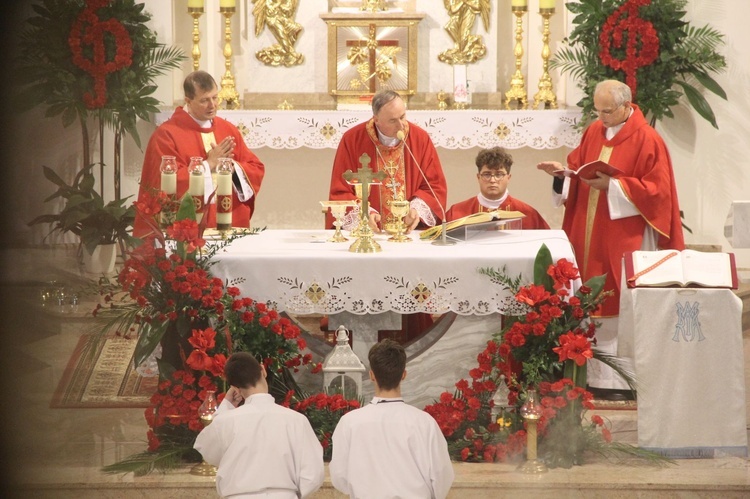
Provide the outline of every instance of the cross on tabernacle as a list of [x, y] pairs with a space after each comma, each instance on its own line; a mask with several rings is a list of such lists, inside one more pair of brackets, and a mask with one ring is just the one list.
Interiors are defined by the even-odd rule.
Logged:
[[376, 30], [377, 26], [374, 24], [369, 24], [369, 34], [368, 39], [354, 40], [346, 40], [346, 47], [366, 47], [368, 50], [368, 64], [369, 86], [369, 92], [374, 93], [376, 92], [376, 79], [372, 77], [376, 73], [377, 51], [378, 47], [394, 46], [398, 46], [398, 40], [378, 40], [376, 37]]
[[362, 195], [361, 216], [365, 221], [369, 213], [369, 202], [368, 198], [369, 188], [370, 184], [381, 184], [386, 175], [384, 171], [373, 172], [369, 167], [371, 160], [367, 153], [363, 153], [360, 157], [359, 161], [361, 166], [355, 173], [350, 170], [346, 170], [343, 174], [343, 178], [350, 183], [360, 183], [362, 186]]

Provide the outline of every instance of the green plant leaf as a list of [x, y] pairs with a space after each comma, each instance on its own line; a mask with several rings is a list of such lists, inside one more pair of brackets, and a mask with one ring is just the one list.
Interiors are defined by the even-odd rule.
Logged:
[[723, 88], [712, 78], [707, 74], [703, 72], [696, 72], [692, 74], [706, 89], [712, 92], [727, 101], [727, 95]]
[[159, 343], [165, 332], [169, 321], [158, 324], [145, 324], [140, 328], [138, 340], [134, 352], [134, 364], [137, 366], [143, 363], [151, 354]]
[[548, 247], [544, 244], [542, 244], [537, 253], [534, 263], [534, 284], [543, 286], [547, 291], [552, 292], [554, 291], [554, 280], [547, 273], [548, 267], [553, 264], [551, 253]]
[[685, 82], [681, 81], [676, 81], [675, 83], [682, 87], [689, 102], [699, 115], [711, 123], [714, 128], [718, 129], [718, 127], [714, 113], [709, 103], [697, 89]]

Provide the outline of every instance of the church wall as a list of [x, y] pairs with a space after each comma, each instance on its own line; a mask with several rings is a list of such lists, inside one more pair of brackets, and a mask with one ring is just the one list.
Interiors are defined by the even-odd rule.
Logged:
[[[708, 22], [726, 35], [729, 71], [717, 78], [730, 97], [728, 102], [707, 93], [721, 128], [717, 131], [686, 106], [675, 108], [675, 117], [657, 125], [672, 153], [681, 205], [693, 234], [686, 234], [688, 242], [718, 244], [731, 251], [723, 234], [723, 223], [733, 199], [750, 199], [750, 143], [745, 136], [750, 128], [750, 101], [745, 90], [750, 87], [750, 61], [742, 51], [750, 44], [750, 35], [740, 16], [730, 15], [742, 6], [740, 0], [715, 0], [688, 3], [689, 17], [698, 25]], [[274, 42], [267, 30], [256, 39], [250, 2], [238, 1], [238, 10], [233, 19], [233, 69], [240, 93], [292, 91], [324, 94], [327, 90], [326, 37], [325, 23], [318, 16], [329, 7], [326, 0], [302, 0], [297, 19], [305, 28], [296, 48], [306, 56], [306, 63], [297, 68], [269, 68], [255, 60], [255, 51]], [[24, 114], [20, 123], [10, 131], [12, 164], [19, 167], [8, 180], [13, 187], [9, 202], [23, 208], [14, 214], [12, 223], [24, 241], [39, 243], [44, 232], [39, 227], [28, 231], [23, 225], [34, 216], [54, 208], [41, 202], [54, 189], [42, 178], [40, 165], [45, 164], [71, 179], [80, 160], [80, 133], [76, 125], [62, 129], [59, 119], [41, 119], [42, 112]], [[326, 196], [334, 150], [275, 150], [263, 147], [255, 152], [267, 165], [268, 173], [261, 192], [255, 223], [273, 228], [292, 227], [317, 228], [323, 221], [316, 202]], [[488, 47], [487, 57], [469, 68], [470, 89], [478, 93], [505, 92], [513, 69], [513, 18], [509, 11], [509, 1], [493, 2], [491, 33], [486, 33], [478, 18], [476, 26]], [[449, 17], [438, 0], [416, 0], [416, 11], [427, 13], [419, 33], [419, 93], [451, 89], [452, 81], [451, 67], [437, 60], [437, 54], [452, 45], [443, 28]], [[532, 166], [544, 158], [564, 161], [567, 149], [538, 151], [526, 148], [510, 151], [516, 160], [510, 187], [512, 194], [534, 205], [554, 227], [559, 227], [562, 211], [550, 207], [546, 186]], [[190, 54], [192, 22], [183, 3], [145, 0], [146, 9], [153, 14], [152, 24], [161, 41], [181, 46]], [[476, 193], [473, 161], [477, 150], [438, 150], [449, 182], [449, 205]], [[201, 66], [219, 78], [224, 71], [223, 44], [223, 25], [218, 12], [208, 12], [201, 17]], [[535, 0], [524, 20], [524, 47], [528, 58], [522, 67], [532, 96], [540, 74], [541, 30]], [[128, 137], [125, 142], [122, 195], [136, 194], [143, 154]], [[161, 78], [156, 96], [166, 104], [166, 110], [181, 102], [183, 76], [193, 68], [189, 58], [177, 72]], [[580, 97], [579, 91], [553, 70], [552, 75], [561, 105], [572, 106]], [[552, 19], [553, 49], [570, 20], [560, 5]], [[750, 250], [737, 250], [739, 266], [750, 267]], [[139, 126], [144, 146], [154, 126], [145, 122]], [[112, 163], [111, 136], [105, 135], [105, 162]], [[106, 179], [105, 199], [112, 197], [111, 178]], [[92, 154], [98, 159], [97, 140], [94, 136]], [[207, 0], [213, 11], [219, 2]]]

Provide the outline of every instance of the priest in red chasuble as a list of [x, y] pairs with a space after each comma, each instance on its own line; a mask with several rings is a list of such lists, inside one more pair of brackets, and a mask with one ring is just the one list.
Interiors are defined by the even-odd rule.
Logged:
[[[342, 178], [346, 169], [355, 172], [360, 168], [360, 158], [364, 152], [370, 157], [369, 167], [375, 172], [384, 171], [387, 176], [382, 185], [372, 186], [369, 194], [370, 219], [373, 230], [380, 232], [381, 224], [387, 222], [390, 216], [389, 201], [395, 197], [410, 201], [410, 213], [403, 218], [409, 231], [419, 226], [430, 227], [442, 221], [447, 198], [447, 185], [436, 150], [427, 132], [416, 125], [407, 121], [405, 103], [398, 93], [386, 89], [375, 94], [372, 100], [373, 118], [352, 128], [343, 135], [335, 155], [329, 195], [330, 200], [356, 200], [354, 187]], [[360, 212], [355, 208], [348, 213], [343, 228], [350, 229], [355, 225]], [[327, 214], [326, 225], [332, 227], [332, 218]], [[403, 139], [398, 138], [403, 133]]]
[[[148, 194], [157, 194], [161, 187], [161, 176], [160, 167], [163, 156], [175, 156], [177, 165], [177, 199], [181, 198], [188, 190], [189, 178], [187, 170], [191, 157], [201, 157], [203, 162], [206, 202], [216, 188], [211, 174], [215, 172], [220, 158], [232, 158], [233, 164], [232, 227], [249, 227], [256, 199], [264, 174], [264, 165], [245, 144], [239, 130], [232, 124], [217, 116], [218, 106], [218, 88], [212, 76], [204, 71], [195, 71], [187, 76], [184, 82], [185, 106], [177, 108], [171, 118], [158, 127], [150, 138], [145, 154], [139, 190], [139, 201], [143, 201]], [[146, 235], [150, 230], [146, 223], [138, 215], [134, 228], [134, 235], [138, 237]], [[215, 196], [209, 206], [207, 227], [216, 227], [216, 207]]]
[[537, 211], [532, 206], [509, 195], [508, 186], [511, 179], [512, 156], [500, 147], [481, 150], [474, 161], [478, 170], [477, 177], [480, 191], [478, 195], [451, 206], [447, 213], [447, 220], [450, 221], [477, 213], [499, 210], [519, 211], [526, 215], [522, 220], [522, 229], [549, 229], [549, 225]]
[[[537, 167], [555, 177], [553, 184], [556, 201], [565, 205], [563, 227], [573, 245], [581, 276], [584, 281], [594, 276], [606, 274], [605, 290], [612, 290], [615, 295], [607, 300], [595, 316], [602, 318], [618, 317], [619, 312], [622, 256], [624, 252], [638, 250], [685, 249], [674, 175], [670, 157], [664, 141], [648, 123], [638, 106], [632, 103], [631, 89], [625, 84], [615, 80], [606, 80], [597, 85], [594, 95], [594, 106], [600, 117], [584, 131], [581, 143], [567, 158], [568, 168], [575, 170], [590, 161], [603, 160], [625, 173], [615, 178], [599, 172], [597, 179], [587, 180], [576, 177], [562, 177], [560, 172], [566, 168], [558, 162], [541, 162]], [[616, 320], [604, 324], [597, 333], [597, 348], [605, 351], [613, 344], [612, 354], [616, 354]], [[624, 389], [627, 385], [619, 378], [598, 380], [599, 369], [590, 369], [589, 384], [594, 387]]]

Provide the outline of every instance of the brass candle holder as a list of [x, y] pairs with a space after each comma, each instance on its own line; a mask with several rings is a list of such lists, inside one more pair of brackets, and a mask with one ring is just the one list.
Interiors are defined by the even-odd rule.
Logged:
[[512, 6], [512, 11], [516, 18], [516, 23], [515, 38], [516, 42], [514, 50], [515, 62], [515, 72], [511, 79], [510, 88], [505, 95], [505, 109], [511, 109], [511, 103], [516, 103], [518, 109], [526, 109], [528, 104], [527, 98], [527, 94], [524, 77], [521, 71], [523, 53], [524, 53], [522, 42], [523, 40], [523, 17], [528, 10], [528, 6]]
[[231, 45], [231, 19], [237, 9], [234, 7], [220, 7], [220, 13], [225, 17], [225, 42], [223, 52], [225, 59], [225, 72], [221, 80], [221, 89], [218, 95], [220, 104], [224, 103], [225, 109], [235, 109], [239, 108], [239, 94], [236, 89], [234, 77], [231, 72], [232, 58], [233, 53]]
[[192, 16], [193, 20], [192, 41], [193, 43], [191, 52], [191, 56], [193, 60], [193, 70], [195, 71], [199, 69], [199, 65], [201, 54], [201, 52], [199, 43], [200, 41], [199, 18], [204, 14], [204, 7], [188, 7], [188, 13]]
[[527, 425], [527, 460], [518, 467], [518, 470], [527, 474], [535, 474], [547, 472], [548, 469], [543, 461], [538, 459], [537, 450], [537, 425], [542, 413], [542, 408], [540, 404], [536, 390], [530, 389], [527, 393], [527, 400], [520, 409], [520, 413]]
[[556, 96], [553, 90], [551, 77], [548, 70], [551, 53], [549, 44], [550, 36], [550, 18], [555, 12], [555, 7], [551, 8], [540, 8], [539, 13], [543, 18], [543, 47], [542, 52], [543, 68], [543, 72], [538, 85], [539, 91], [535, 94], [533, 107], [537, 108], [540, 103], [544, 103], [544, 109], [556, 109], [557, 105]]
[[[198, 410], [199, 419], [204, 428], [210, 424], [218, 407], [218, 403], [216, 399], [214, 391], [208, 391], [206, 398]], [[190, 469], [190, 474], [200, 476], [215, 477], [217, 472], [217, 468], [203, 460], [200, 463], [195, 465]]]

